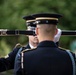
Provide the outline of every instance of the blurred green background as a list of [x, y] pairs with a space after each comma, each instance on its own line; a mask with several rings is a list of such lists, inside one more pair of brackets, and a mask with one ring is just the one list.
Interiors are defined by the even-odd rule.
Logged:
[[[62, 30], [76, 30], [76, 9], [75, 11], [76, 7], [76, 0], [71, 0], [73, 1], [69, 0], [0, 0], [0, 29], [6, 29], [13, 30], [17, 29], [26, 30], [26, 26], [25, 22], [22, 18], [23, 16], [36, 13], [46, 12], [50, 12], [59, 13], [63, 15], [63, 18], [59, 19], [60, 23], [58, 24], [58, 28], [60, 28]], [[13, 50], [13, 47], [16, 45], [14, 44], [20, 43], [24, 45], [25, 44], [28, 42], [28, 38], [25, 36], [21, 35], [19, 36], [0, 36], [0, 57], [3, 56], [4, 56]], [[73, 50], [70, 47], [70, 43], [71, 45], [72, 41], [76, 40], [76, 36], [61, 36], [59, 43], [61, 44], [58, 44], [62, 47], [67, 48], [65, 49], [69, 49]], [[2, 73], [2, 75], [10, 75], [10, 74], [12, 75], [12, 73], [13, 72], [10, 71]]]

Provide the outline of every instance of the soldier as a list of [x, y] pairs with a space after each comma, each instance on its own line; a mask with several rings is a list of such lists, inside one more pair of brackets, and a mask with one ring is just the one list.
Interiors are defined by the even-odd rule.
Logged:
[[[0, 72], [6, 71], [7, 70], [14, 69], [14, 73], [15, 72], [17, 67], [19, 66], [17, 64], [18, 60], [17, 62], [18, 54], [19, 52], [24, 49], [29, 49], [37, 46], [38, 44], [38, 39], [35, 34], [34, 37], [32, 34], [32, 36], [28, 36], [29, 40], [28, 44], [25, 46], [20, 45], [22, 44], [17, 44], [13, 50], [13, 51], [8, 54], [7, 56], [0, 58]], [[33, 17], [29, 15], [30, 16], [25, 16], [22, 18], [26, 21], [27, 29], [28, 30], [35, 30], [36, 25], [34, 23], [34, 18]]]
[[[37, 46], [39, 42], [37, 36], [35, 35], [33, 36], [28, 36], [29, 40], [28, 44], [26, 46], [22, 46], [19, 44], [16, 45], [12, 52], [11, 52], [6, 56], [2, 58], [0, 58], [0, 72], [6, 71], [9, 70], [14, 69], [14, 71], [15, 75], [18, 68], [19, 67], [17, 63], [18, 63], [19, 55], [20, 51], [25, 50], [23, 49], [28, 49], [33, 48]], [[35, 32], [36, 23], [35, 25], [34, 18], [33, 17], [29, 15], [30, 16], [25, 16], [22, 18], [26, 21], [27, 29], [28, 30], [34, 30]], [[58, 29], [59, 32], [58, 33], [55, 37], [55, 39], [54, 39], [57, 44], [58, 44], [59, 39], [61, 35], [61, 31], [62, 30]]]
[[[15, 61], [14, 70], [14, 74], [16, 75], [17, 70], [19, 67], [20, 66], [16, 63], [18, 63], [18, 59], [20, 58], [20, 54], [19, 56], [20, 51], [22, 51], [24, 49], [31, 49], [37, 47], [37, 46], [39, 42], [37, 37], [34, 33], [34, 35], [28, 36], [29, 40], [29, 44], [28, 42], [27, 46], [23, 47], [21, 47], [16, 56]], [[35, 31], [36, 26], [35, 21], [33, 17], [29, 15], [30, 16], [25, 16], [22, 18], [26, 21], [27, 29], [27, 30], [31, 31], [29, 30], [34, 31]]]
[[39, 40], [39, 44], [38, 44], [37, 48], [31, 49], [26, 49], [22, 51], [21, 52], [21, 57], [20, 62], [22, 63], [19, 63], [21, 66], [17, 72], [17, 74], [15, 75], [75, 75], [75, 59], [74, 61], [75, 54], [71, 53], [71, 52], [61, 48], [57, 48], [59, 47], [54, 43], [54, 38], [57, 33], [57, 27], [58, 19], [62, 16], [59, 14], [55, 14], [45, 13], [41, 13], [39, 14], [35, 14], [32, 16], [36, 18], [36, 23], [37, 25], [36, 30], [36, 34]]

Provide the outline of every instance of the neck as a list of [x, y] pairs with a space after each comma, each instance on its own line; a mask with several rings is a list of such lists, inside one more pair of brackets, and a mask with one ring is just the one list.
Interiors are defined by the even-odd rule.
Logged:
[[30, 45], [34, 47], [37, 47], [38, 43], [30, 42], [29, 43]]
[[48, 41], [53, 41], [55, 39], [52, 37], [38, 37], [40, 38], [39, 41], [39, 42], [47, 40]]

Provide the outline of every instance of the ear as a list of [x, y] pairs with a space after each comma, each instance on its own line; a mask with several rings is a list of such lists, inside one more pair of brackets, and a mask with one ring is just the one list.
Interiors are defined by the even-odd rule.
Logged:
[[36, 32], [35, 30], [36, 35], [40, 34], [38, 32], [38, 27], [36, 27]]
[[58, 33], [58, 29], [56, 27], [55, 35]]

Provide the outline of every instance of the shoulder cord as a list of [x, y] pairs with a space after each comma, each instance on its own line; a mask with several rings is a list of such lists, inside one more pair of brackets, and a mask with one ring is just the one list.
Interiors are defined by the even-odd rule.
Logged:
[[24, 63], [23, 58], [24, 54], [22, 52], [21, 54], [21, 63], [22, 75], [24, 75], [24, 68], [23, 61]]
[[73, 56], [69, 50], [66, 50], [66, 51], [69, 55], [72, 62], [73, 68], [73, 75], [75, 75], [75, 61]]

